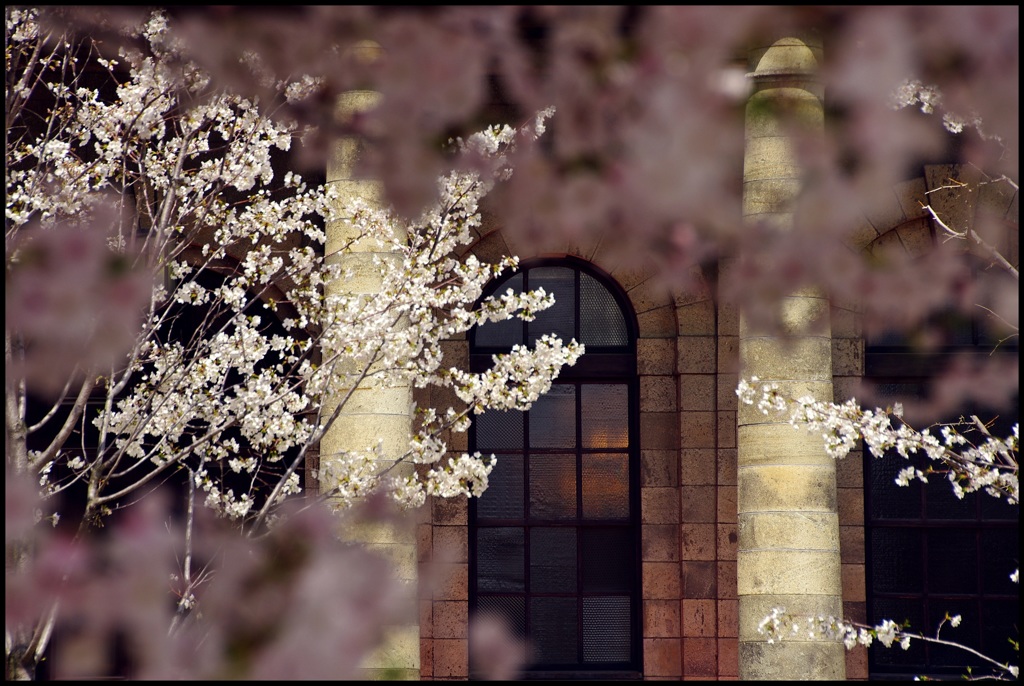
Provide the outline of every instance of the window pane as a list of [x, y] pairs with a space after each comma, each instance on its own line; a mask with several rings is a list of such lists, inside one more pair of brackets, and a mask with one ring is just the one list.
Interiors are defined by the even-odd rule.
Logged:
[[522, 519], [524, 515], [523, 470], [523, 457], [519, 455], [498, 455], [496, 464], [489, 475], [488, 488], [477, 502], [477, 514], [479, 518]]
[[[904, 459], [891, 449], [883, 460], [865, 456], [866, 516], [869, 571], [869, 622], [874, 624], [885, 618], [909, 623], [910, 630], [932, 635], [947, 615], [962, 615], [959, 627], [943, 626], [941, 638], [952, 640], [1001, 660], [1017, 659], [1006, 637], [1016, 637], [1019, 622], [1016, 585], [1008, 578], [1018, 562], [1018, 507], [1006, 507], [1004, 502], [981, 494], [969, 494], [962, 499], [956, 498], [944, 474], [932, 474], [929, 483], [912, 482], [910, 489], [895, 487], [892, 482], [898, 471], [910, 465], [922, 469], [934, 465], [923, 454]], [[944, 316], [931, 321], [944, 330], [942, 343], [957, 347], [929, 352], [911, 346], [909, 337], [898, 335], [886, 341], [887, 347], [866, 346], [865, 359], [867, 378], [883, 396], [871, 402], [883, 406], [898, 402], [921, 405], [936, 392], [935, 377], [958, 355], [992, 355], [991, 347], [979, 346], [968, 321]], [[980, 662], [968, 652], [912, 640], [909, 651], [871, 647], [868, 658], [873, 675], [903, 678], [916, 675], [955, 679]], [[1004, 409], [991, 413], [964, 403], [936, 421], [948, 421], [977, 414], [984, 418], [1007, 415]], [[1003, 656], [992, 654], [1005, 649]]]
[[533, 405], [529, 413], [530, 446], [534, 448], [574, 448], [576, 432], [576, 387], [571, 385], [561, 384], [555, 385]]
[[477, 601], [477, 616], [481, 617], [489, 615], [497, 618], [505, 623], [508, 630], [512, 635], [521, 638], [526, 636], [525, 605], [525, 598], [521, 596], [480, 596]]
[[629, 495], [628, 454], [590, 454], [582, 457], [583, 517], [589, 519], [625, 519], [629, 517]]
[[1019, 597], [1015, 591], [1012, 598], [984, 601], [981, 606], [983, 614], [981, 625], [983, 635], [982, 642], [982, 652], [1000, 662], [1019, 664], [1019, 656], [1007, 639], [1012, 638], [1019, 642], [1020, 614], [1019, 609]]
[[[516, 316], [511, 319], [500, 322], [490, 322], [475, 328], [475, 346], [490, 347], [511, 348], [514, 344], [523, 344], [523, 321]], [[510, 288], [517, 294], [523, 293], [523, 277], [521, 273], [511, 277], [498, 288], [494, 295], [500, 297]]]
[[589, 528], [581, 530], [580, 535], [582, 550], [582, 583], [584, 592], [628, 592], [632, 585], [634, 573], [634, 557], [632, 532], [626, 528]]
[[577, 651], [577, 598], [531, 598], [530, 605], [531, 616], [530, 623], [530, 633], [535, 651], [536, 661], [540, 663], [553, 664], [577, 663], [578, 658]]
[[475, 420], [477, 448], [481, 450], [503, 450], [522, 449], [523, 443], [524, 413], [517, 410], [492, 410], [476, 416]]
[[[949, 616], [961, 615], [962, 619], [960, 626], [954, 629], [947, 623], [943, 628], [941, 636], [944, 639], [957, 641], [973, 648], [980, 648], [981, 627], [978, 614], [978, 604], [976, 600], [932, 598], [929, 604], [929, 618], [926, 626], [918, 628], [926, 634], [934, 632], [948, 612]], [[961, 667], [968, 665], [977, 666], [981, 664], [979, 659], [958, 648], [933, 644], [928, 647], [930, 664], [938, 666]]]
[[530, 269], [528, 275], [528, 288], [532, 291], [542, 288], [548, 293], [554, 295], [555, 303], [552, 307], [538, 313], [535, 320], [528, 323], [528, 342], [532, 343], [545, 334], [554, 334], [566, 343], [576, 337], [575, 330], [576, 305], [575, 298], [575, 270], [559, 267]]
[[[1018, 596], [1018, 585], [1012, 582], [1009, 576], [1019, 563], [1019, 541], [1017, 529], [994, 528], [981, 531], [981, 547], [984, 558], [982, 573], [983, 593]], [[975, 497], [987, 497], [982, 494]]]
[[888, 454], [882, 458], [870, 457], [869, 471], [871, 484], [870, 499], [870, 516], [874, 519], [919, 519], [921, 515], [921, 482], [914, 480], [906, 487], [900, 487], [895, 482], [896, 477], [901, 469], [907, 466], [906, 460]]
[[982, 518], [986, 520], [1003, 520], [1018, 521], [1019, 515], [1019, 505], [1011, 505], [1005, 498], [1001, 497], [997, 499], [986, 494], [979, 493], [976, 497], [980, 499]]
[[899, 592], [918, 593], [923, 592], [921, 541], [922, 537], [920, 529], [902, 528], [883, 528], [877, 527], [871, 531], [871, 543], [872, 563], [870, 568], [874, 592], [893, 593]]
[[602, 384], [600, 385], [584, 385], [581, 389], [581, 401], [585, 410], [582, 414], [582, 432], [583, 448], [624, 448], [628, 446], [628, 386], [624, 384]]
[[[908, 621], [912, 630], [919, 629], [926, 632], [930, 631], [924, 624], [923, 608], [920, 599], [876, 599], [873, 604], [872, 615], [869, 619], [869, 623], [878, 625], [884, 618], [900, 623]], [[902, 666], [911, 669], [924, 667], [926, 644], [920, 641], [911, 641], [909, 649], [905, 651], [898, 647], [886, 648], [876, 640], [869, 649], [874, 663], [881, 666]]]
[[589, 597], [583, 599], [583, 658], [585, 662], [624, 662], [630, 660], [630, 600], [628, 596], [614, 596], [612, 597]]
[[504, 527], [506, 528], [478, 528], [477, 533], [477, 587], [479, 591], [514, 592], [521, 592], [525, 590], [524, 573], [524, 533], [522, 528]]
[[929, 592], [936, 593], [976, 593], [978, 589], [977, 577], [978, 567], [976, 533], [972, 530], [946, 528], [939, 530], [931, 530], [927, 532]]
[[530, 459], [530, 517], [534, 519], [575, 519], [577, 513], [576, 460], [574, 455], [532, 455]]
[[957, 498], [952, 489], [949, 481], [936, 474], [925, 487], [926, 509], [926, 516], [931, 520], [975, 520], [977, 516], [978, 497], [968, 496], [962, 499]]
[[603, 285], [587, 274], [580, 273], [580, 310], [581, 342], [588, 346], [628, 346], [627, 330], [621, 309], [611, 293]]
[[575, 528], [545, 528], [535, 527], [530, 530], [530, 591], [540, 593], [575, 593], [577, 589], [577, 549]]

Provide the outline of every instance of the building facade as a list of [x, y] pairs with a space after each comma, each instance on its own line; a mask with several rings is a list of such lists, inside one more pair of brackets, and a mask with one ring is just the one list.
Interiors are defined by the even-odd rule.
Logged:
[[[445, 358], [479, 371], [492, 354], [550, 331], [586, 343], [588, 352], [530, 412], [483, 414], [468, 435], [455, 435], [451, 448], [499, 455], [489, 491], [477, 501], [435, 499], [423, 509], [415, 531], [394, 532], [375, 541], [391, 550], [420, 588], [419, 618], [397, 629], [389, 645], [367, 668], [428, 680], [472, 679], [470, 619], [477, 613], [497, 614], [533, 644], [529, 673], [534, 677], [681, 679], [794, 678], [857, 679], [962, 670], [963, 658], [923, 647], [898, 656], [800, 638], [769, 646], [756, 628], [771, 607], [875, 621], [897, 612], [925, 631], [950, 607], [975, 621], [975, 637], [987, 646], [989, 630], [1012, 634], [1017, 610], [1017, 594], [989, 570], [996, 561], [1010, 570], [1018, 557], [1016, 512], [981, 505], [957, 513], [932, 490], [913, 491], [916, 510], [895, 512], [893, 474], [866, 461], [860, 450], [835, 463], [817, 437], [763, 421], [737, 403], [738, 379], [756, 375], [788, 391], [840, 402], [850, 398], [863, 378], [911, 386], [929, 373], [900, 366], [897, 346], [870, 345], [862, 334], [856, 302], [835, 303], [814, 292], [793, 294], [784, 304], [792, 340], [758, 330], [722, 301], [707, 273], [693, 274], [701, 288], [682, 294], [661, 289], [655, 270], [629, 267], [599, 240], [540, 254], [515, 243], [492, 219], [466, 251], [489, 263], [510, 254], [524, 258], [522, 270], [495, 283], [493, 289], [546, 287], [559, 304], [530, 324], [515, 321], [491, 325], [446, 343]], [[744, 217], [786, 226], [801, 181], [791, 143], [765, 103], [784, 104], [812, 130], [824, 126], [822, 95], [813, 78], [821, 48], [797, 39], [784, 39], [751, 52], [752, 93], [744, 162]], [[1017, 226], [1017, 197], [995, 185], [948, 187], [947, 179], [971, 180], [971, 168], [928, 164], [889, 191], [849, 237], [848, 248], [867, 254], [898, 248], [915, 257], [936, 243], [936, 229], [924, 205], [967, 226], [978, 211], [994, 213]], [[397, 440], [408, 433], [411, 389], [371, 389], [372, 402], [358, 403], [349, 419]], [[352, 193], [372, 193], [372, 187], [350, 178], [351, 149], [342, 149], [327, 179]], [[943, 555], [951, 540], [975, 556], [953, 568]], [[322, 448], [343, 447], [351, 432], [343, 419]], [[1000, 248], [1017, 262], [1016, 230]], [[921, 580], [912, 588], [890, 582], [898, 574]], [[373, 94], [353, 94], [349, 107], [365, 106]], [[415, 397], [420, 404], [444, 404], [449, 398]], [[807, 327], [820, 314], [829, 324], [824, 330]]]

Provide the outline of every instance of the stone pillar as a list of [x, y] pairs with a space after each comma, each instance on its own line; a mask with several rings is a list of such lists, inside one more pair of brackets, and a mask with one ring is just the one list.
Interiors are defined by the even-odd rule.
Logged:
[[[845, 679], [844, 647], [839, 643], [807, 639], [806, 634], [770, 646], [757, 630], [759, 621], [780, 605], [792, 614], [842, 615], [839, 533], [834, 462], [825, 452], [821, 436], [794, 429], [779, 418], [763, 416], [755, 407], [741, 405], [738, 414], [738, 522], [737, 587], [739, 602], [739, 679]], [[751, 52], [753, 91], [746, 110], [743, 210], [746, 222], [763, 222], [783, 232], [793, 227], [794, 204], [802, 184], [802, 173], [796, 161], [793, 127], [805, 134], [823, 131], [824, 116], [820, 89], [813, 76], [821, 57], [820, 47], [791, 37]], [[786, 334], [756, 330], [741, 316], [739, 334], [740, 375], [776, 382], [787, 396], [811, 395], [822, 400], [833, 401], [829, 302], [819, 293], [809, 290], [784, 297], [781, 309]]]
[[[368, 377], [355, 390], [335, 422], [321, 441], [321, 476], [332, 457], [346, 450], [364, 450], [382, 441], [383, 455], [400, 456], [408, 450], [412, 427], [412, 388], [407, 384], [393, 385]], [[417, 680], [420, 673], [419, 625], [414, 603], [417, 578], [415, 520], [411, 516], [405, 526], [388, 524], [364, 525], [346, 534], [382, 553], [392, 560], [400, 577], [409, 583], [411, 590], [410, 613], [406, 622], [389, 628], [381, 648], [367, 659], [363, 668], [364, 678], [385, 680]], [[393, 255], [377, 252], [379, 248], [366, 242], [353, 241], [356, 233], [348, 221], [340, 220], [326, 225], [326, 252], [329, 261], [339, 262], [353, 275], [327, 285], [328, 292], [374, 297], [380, 282], [372, 267], [372, 259], [394, 259]], [[327, 165], [327, 183], [337, 188], [340, 203], [355, 197], [377, 202], [380, 197], [378, 182], [356, 178], [354, 172], [359, 145], [356, 139], [344, 139], [336, 142]], [[380, 94], [370, 91], [351, 91], [340, 97], [337, 114], [344, 119], [372, 107], [378, 100]], [[340, 398], [325, 400], [325, 416], [330, 416]], [[330, 489], [333, 484], [321, 482], [321, 492]], [[401, 464], [397, 470], [412, 469]], [[382, 470], [391, 464], [380, 464]]]

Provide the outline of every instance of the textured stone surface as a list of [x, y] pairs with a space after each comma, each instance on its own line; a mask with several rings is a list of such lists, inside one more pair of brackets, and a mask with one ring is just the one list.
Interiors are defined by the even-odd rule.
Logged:
[[[739, 598], [738, 610], [739, 614], [739, 638], [741, 642], [748, 641], [767, 645], [764, 636], [756, 631], [760, 621], [769, 614], [774, 607], [784, 607], [790, 613], [796, 616], [822, 615], [843, 616], [843, 605], [834, 595], [813, 595], [802, 592], [794, 594], [777, 593], [769, 595], [746, 595]], [[839, 577], [837, 568], [837, 584]]]
[[646, 562], [679, 562], [679, 537], [678, 526], [674, 524], [654, 524], [642, 526], [642, 559]]
[[841, 586], [840, 562], [836, 551], [792, 550], [746, 550], [737, 560], [737, 590], [740, 598], [750, 595], [761, 595], [804, 594], [812, 596], [828, 596], [836, 593]]
[[787, 423], [769, 423], [761, 424], [740, 424], [737, 429], [739, 443], [742, 447], [743, 467], [750, 467], [762, 465], [809, 465], [834, 466], [834, 462], [824, 451], [820, 436], [792, 426]]
[[640, 338], [665, 338], [674, 335], [676, 328], [676, 318], [674, 305], [665, 305], [645, 312], [638, 315], [639, 334]]
[[690, 523], [712, 523], [716, 521], [716, 504], [715, 489], [702, 486], [683, 486], [679, 488], [680, 521]]
[[640, 416], [640, 446], [642, 450], [667, 450], [679, 448], [678, 419], [678, 414], [674, 412], [642, 412]]
[[680, 527], [680, 541], [683, 560], [716, 560], [715, 554], [716, 534], [714, 523], [682, 523]]
[[745, 514], [755, 515], [759, 512], [773, 513], [781, 511], [820, 513], [833, 513], [838, 508], [833, 465], [779, 465], [739, 466], [738, 501], [738, 511], [741, 522]]
[[645, 562], [642, 566], [642, 575], [643, 579], [642, 586], [644, 599], [664, 599], [668, 600], [680, 598], [680, 564], [673, 562]]
[[787, 379], [796, 380], [817, 380], [830, 382], [832, 376], [831, 353], [831, 336], [820, 336], [818, 337], [804, 337], [782, 341], [773, 338], [757, 337], [741, 338], [743, 369], [742, 373], [746, 376], [756, 376], [765, 380]]
[[664, 412], [669, 411], [674, 412], [677, 408], [677, 393], [675, 377], [670, 376], [640, 376], [640, 400], [641, 406], [645, 411]]
[[713, 336], [681, 336], [677, 341], [678, 355], [678, 361], [677, 368], [681, 374], [712, 374], [717, 371], [716, 360], [716, 354], [717, 344]]
[[772, 646], [762, 640], [758, 642], [740, 642], [738, 646], [739, 670], [739, 679], [780, 680], [785, 681], [798, 680], [833, 680], [840, 681], [845, 679], [845, 660], [843, 644], [836, 642], [823, 642], [807, 643], [787, 641]]
[[678, 453], [674, 450], [642, 450], [641, 455], [641, 471], [640, 484], [641, 488], [652, 487], [674, 487], [678, 485]]
[[898, 183], [893, 189], [904, 215], [908, 219], [913, 219], [929, 216], [923, 205], [928, 205], [925, 180], [922, 176]]
[[715, 676], [717, 672], [717, 640], [713, 638], [692, 637], [683, 639], [683, 673], [685, 678], [706, 678]]
[[385, 639], [381, 647], [369, 655], [363, 662], [363, 669], [394, 669], [419, 671], [419, 664], [420, 650], [418, 625], [404, 625], [402, 626], [388, 627], [385, 631]]
[[641, 493], [641, 519], [644, 524], [676, 524], [679, 520], [679, 491], [675, 488], [644, 488]]
[[642, 375], [669, 375], [675, 373], [676, 348], [674, 339], [663, 339], [650, 338], [646, 339], [639, 339], [637, 345], [637, 372]]
[[689, 412], [685, 411], [678, 414], [680, 438], [680, 445], [683, 449], [704, 448], [716, 448], [716, 412]]
[[[682, 563], [681, 567], [683, 590], [683, 597], [691, 599], [696, 598], [714, 599], [718, 595], [720, 586], [717, 579], [718, 570], [714, 561], [696, 560], [689, 560]], [[733, 574], [736, 567], [733, 565]]]
[[678, 325], [678, 334], [684, 336], [707, 335], [715, 335], [715, 315], [714, 304], [708, 300], [697, 302], [677, 306], [676, 313]]
[[684, 637], [715, 637], [717, 630], [717, 612], [716, 601], [711, 599], [682, 599], [682, 620]]
[[644, 664], [644, 676], [680, 677], [681, 673], [681, 644], [679, 638], [648, 638], [643, 640]]
[[716, 452], [712, 449], [690, 449], [684, 448], [680, 453], [680, 483], [684, 485], [693, 485], [714, 484], [716, 479]]
[[900, 224], [896, 229], [901, 241], [909, 254], [913, 257], [919, 257], [927, 253], [935, 247], [935, 240], [932, 234], [932, 226], [927, 218], [919, 218]]
[[680, 603], [675, 600], [644, 600], [643, 605], [643, 636], [650, 638], [680, 637]]
[[868, 219], [880, 235], [907, 220], [899, 200], [893, 191], [876, 194], [872, 199], [872, 204], [866, 209], [865, 213]]
[[813, 512], [797, 511], [795, 512], [759, 512], [755, 514], [746, 513], [738, 516], [738, 526], [743, 542], [743, 550], [784, 549], [800, 549], [837, 552], [840, 545], [837, 522], [838, 515], [834, 512], [817, 513]]
[[466, 639], [435, 639], [433, 651], [434, 677], [459, 677], [464, 678], [468, 676], [468, 643]]

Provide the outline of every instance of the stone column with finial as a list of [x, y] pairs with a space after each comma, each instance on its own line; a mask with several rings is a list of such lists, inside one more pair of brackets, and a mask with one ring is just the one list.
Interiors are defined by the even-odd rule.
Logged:
[[[758, 631], [759, 622], [776, 606], [796, 615], [842, 615], [840, 551], [835, 467], [819, 435], [794, 430], [782, 417], [766, 417], [754, 407], [741, 404], [738, 415], [738, 520], [737, 587], [739, 602], [739, 679], [845, 679], [845, 654], [841, 642], [811, 639], [807, 633], [770, 645]], [[752, 93], [746, 108], [743, 208], [745, 221], [761, 223], [781, 232], [793, 229], [794, 206], [805, 181], [796, 154], [796, 136], [824, 134], [824, 115], [821, 88], [814, 76], [821, 59], [821, 46], [798, 38], [785, 38], [751, 52]], [[815, 289], [804, 289], [781, 298], [781, 330], [760, 329], [741, 314], [739, 345], [741, 375], [777, 383], [785, 395], [795, 397], [810, 395], [822, 401], [833, 401], [829, 301]]]

